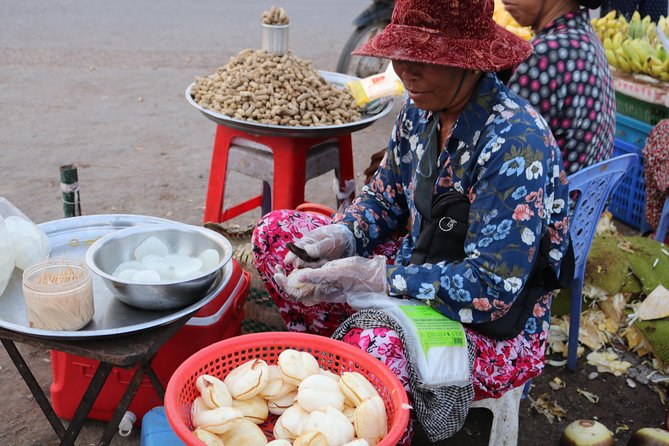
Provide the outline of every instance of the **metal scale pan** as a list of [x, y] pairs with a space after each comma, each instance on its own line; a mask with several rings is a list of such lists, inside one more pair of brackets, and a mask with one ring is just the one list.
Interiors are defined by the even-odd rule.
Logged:
[[[310, 126], [290, 126], [258, 123], [251, 121], [236, 119], [205, 108], [196, 103], [191, 95], [191, 90], [195, 83], [189, 85], [185, 92], [185, 96], [188, 102], [211, 120], [220, 125], [238, 130], [244, 131], [250, 134], [266, 136], [292, 137], [315, 138], [333, 137], [354, 132], [366, 128], [390, 112], [393, 107], [393, 100], [387, 101], [379, 112], [374, 114], [363, 114], [362, 119], [348, 123], [336, 125]], [[318, 71], [324, 79], [338, 87], [345, 88], [347, 82], [358, 79], [358, 78], [344, 74], [325, 71]]]
[[[105, 285], [100, 277], [93, 274], [94, 300], [95, 312], [93, 320], [79, 331], [46, 330], [30, 327], [26, 316], [22, 288], [22, 271], [16, 267], [7, 286], [0, 298], [0, 327], [16, 332], [53, 339], [70, 340], [103, 337], [132, 333], [167, 324], [187, 315], [193, 314], [213, 299], [224, 289], [232, 274], [232, 262], [228, 262], [221, 271], [218, 279], [202, 299], [189, 306], [170, 310], [155, 311], [138, 309], [122, 303]], [[38, 225], [47, 235], [51, 244], [51, 257], [61, 256], [83, 260], [87, 249], [94, 241], [110, 232], [133, 226], [165, 222], [170, 220], [147, 216], [126, 214], [111, 214], [74, 217], [43, 223]]]

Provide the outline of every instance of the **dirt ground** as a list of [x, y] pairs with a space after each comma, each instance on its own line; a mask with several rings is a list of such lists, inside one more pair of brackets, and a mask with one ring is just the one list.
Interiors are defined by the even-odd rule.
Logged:
[[[20, 2], [0, 0], [3, 21], [0, 30], [0, 165], [3, 169], [0, 196], [6, 197], [37, 223], [62, 218], [58, 172], [59, 166], [72, 163], [78, 167], [83, 214], [125, 213], [151, 215], [192, 224], [201, 224], [215, 126], [186, 103], [182, 93], [195, 76], [209, 74], [242, 49], [259, 46], [258, 17], [275, 2], [262, 0], [186, 2], [182, 0], [93, 2], [77, 0]], [[667, 407], [656, 391], [639, 382], [632, 388], [626, 378], [603, 374], [592, 380], [587, 377], [593, 370], [582, 358], [574, 375], [561, 367], [547, 366], [545, 373], [533, 381], [530, 397], [521, 402], [519, 445], [556, 445], [564, 426], [578, 418], [596, 418], [612, 430], [627, 428], [616, 433], [617, 444], [624, 445], [631, 432], [642, 427], [663, 425]], [[356, 0], [321, 1], [292, 0], [284, 3], [291, 18], [291, 47], [298, 56], [312, 61], [317, 69], [332, 70], [356, 14], [366, 5]], [[4, 349], [0, 349], [0, 444], [7, 446], [45, 446], [59, 444], [55, 435]], [[394, 113], [352, 136], [358, 188], [370, 155], [386, 144]], [[17, 345], [47, 395], [52, 378], [48, 351], [43, 349]], [[307, 182], [307, 200], [333, 206], [332, 173]], [[481, 425], [486, 417], [474, 411], [464, 431], [447, 444], [487, 444]], [[236, 202], [261, 188], [259, 181], [232, 174], [225, 202]], [[565, 410], [565, 417], [552, 423], [530, 406], [544, 392]], [[102, 432], [102, 422], [88, 421], [76, 445], [95, 444]], [[137, 428], [129, 437], [115, 436], [113, 446], [139, 445]], [[563, 390], [552, 391], [547, 383], [557, 375], [567, 384]], [[586, 390], [600, 397], [598, 403], [591, 403], [576, 390]], [[252, 212], [236, 222], [244, 227], [259, 216]]]

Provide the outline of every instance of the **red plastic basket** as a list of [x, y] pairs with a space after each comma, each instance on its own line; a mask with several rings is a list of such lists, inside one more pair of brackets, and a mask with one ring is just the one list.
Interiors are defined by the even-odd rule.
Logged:
[[[197, 352], [180, 365], [169, 380], [164, 401], [166, 416], [172, 428], [179, 438], [188, 445], [199, 446], [204, 444], [191, 433], [193, 427], [190, 415], [191, 402], [199, 395], [195, 385], [196, 378], [204, 373], [223, 378], [234, 368], [252, 359], [261, 358], [269, 364], [276, 364], [279, 354], [286, 349], [292, 349], [309, 352], [317, 358], [321, 368], [340, 374], [347, 371], [356, 371], [365, 376], [375, 387], [384, 401], [388, 418], [388, 435], [377, 445], [382, 446], [393, 446], [401, 439], [407, 427], [409, 418], [409, 408], [407, 394], [397, 377], [382, 363], [367, 353], [341, 341], [317, 335], [289, 332], [271, 332], [244, 335], [223, 340]], [[276, 417], [271, 416], [261, 427], [267, 433], [271, 433]]]

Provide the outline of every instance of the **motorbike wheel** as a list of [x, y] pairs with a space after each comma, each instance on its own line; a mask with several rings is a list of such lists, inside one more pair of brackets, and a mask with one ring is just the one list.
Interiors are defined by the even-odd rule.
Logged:
[[356, 28], [345, 44], [336, 67], [337, 72], [363, 78], [382, 72], [386, 69], [389, 61], [387, 59], [364, 56], [354, 56], [350, 53], [358, 48], [384, 29], [389, 22], [384, 21], [380, 21]]

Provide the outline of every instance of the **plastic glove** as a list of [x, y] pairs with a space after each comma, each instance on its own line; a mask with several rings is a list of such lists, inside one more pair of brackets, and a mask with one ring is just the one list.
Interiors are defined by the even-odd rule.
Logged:
[[341, 303], [346, 301], [347, 294], [364, 292], [385, 293], [387, 289], [386, 272], [386, 260], [384, 256], [376, 256], [370, 259], [363, 257], [356, 256], [329, 261], [319, 268], [294, 269], [287, 277], [283, 271], [275, 272], [274, 279], [278, 286], [292, 299], [309, 306], [320, 302], [333, 303]]
[[314, 262], [308, 262], [299, 258], [293, 253], [289, 251], [284, 258], [284, 265], [291, 265], [295, 268], [312, 267], [317, 267], [323, 265], [328, 261], [345, 257], [349, 257], [355, 254], [355, 239], [352, 232], [346, 226], [339, 224], [332, 224], [319, 227], [309, 232], [302, 238], [294, 241], [295, 245], [305, 250], [309, 256], [317, 260]]

